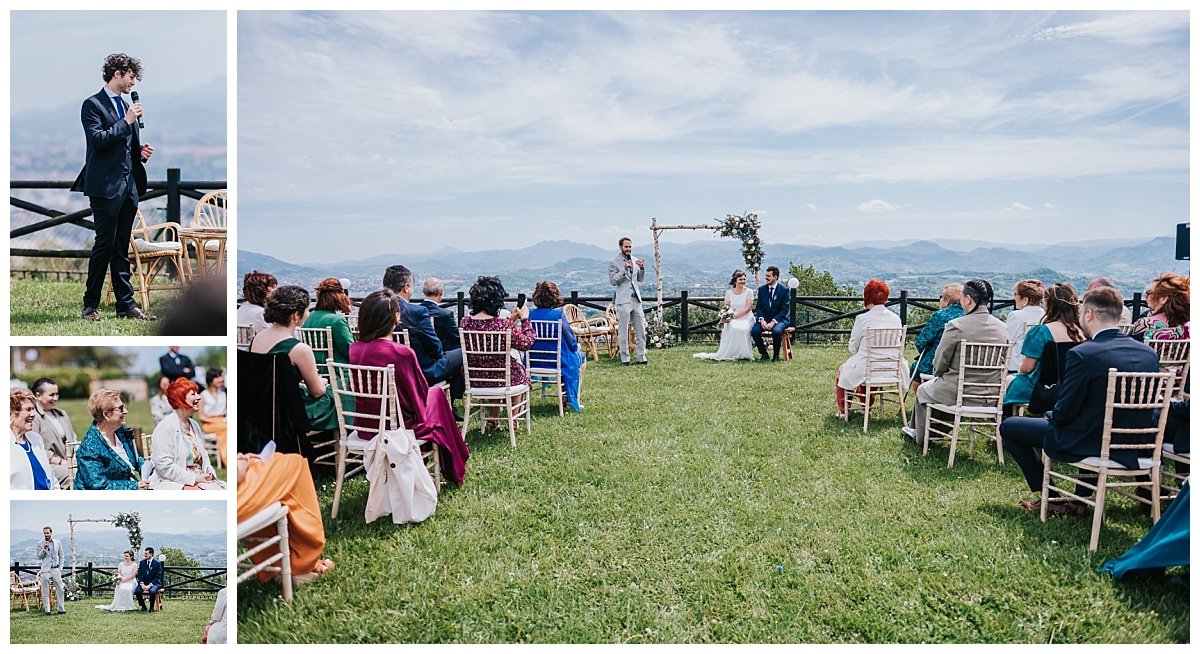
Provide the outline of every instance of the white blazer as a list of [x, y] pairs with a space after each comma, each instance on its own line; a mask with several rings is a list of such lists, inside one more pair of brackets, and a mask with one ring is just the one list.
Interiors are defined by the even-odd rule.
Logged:
[[[10, 490], [34, 490], [34, 481], [32, 468], [25, 450], [15, 440], [16, 436], [10, 431]], [[50, 465], [43, 441], [40, 435], [34, 432], [27, 432], [24, 437], [31, 444], [33, 453], [50, 481], [50, 490], [58, 490], [59, 486]]]
[[[152, 490], [179, 490], [186, 486], [195, 485], [197, 478], [205, 473], [216, 474], [205, 452], [202, 458], [203, 468], [199, 473], [188, 469], [186, 465], [191, 453], [191, 445], [183, 434], [180, 421], [177, 413], [173, 412], [157, 424], [153, 434], [151, 457], [155, 468], [147, 480]], [[218, 480], [213, 482], [201, 484], [203, 490], [221, 490], [225, 488], [224, 484]], [[189, 419], [193, 433], [203, 436], [196, 420]]]
[[[845, 390], [852, 390], [863, 384], [866, 379], [867, 355], [866, 339], [868, 328], [902, 328], [899, 316], [889, 310], [883, 305], [875, 305], [871, 309], [855, 318], [849, 341], [849, 351], [853, 354], [841, 367], [837, 385]], [[896, 350], [891, 358], [898, 360], [897, 375], [902, 385], [907, 383], [907, 363], [902, 360], [902, 350]]]

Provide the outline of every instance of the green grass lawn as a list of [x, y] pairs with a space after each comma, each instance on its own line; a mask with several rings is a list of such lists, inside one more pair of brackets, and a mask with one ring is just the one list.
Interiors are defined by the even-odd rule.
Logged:
[[145, 645], [199, 643], [206, 623], [210, 619], [215, 601], [215, 594], [185, 598], [165, 596], [163, 612], [150, 614], [141, 612], [112, 613], [94, 608], [98, 605], [108, 605], [112, 596], [95, 596], [66, 604], [67, 614], [46, 616], [38, 607], [32, 607], [28, 613], [21, 607], [10, 609], [10, 641], [15, 644], [44, 644], [55, 643], [76, 644], [101, 643]]
[[[77, 437], [82, 440], [92, 422], [87, 410], [87, 399], [83, 398], [61, 399], [58, 407], [67, 413], [70, 418]], [[155, 425], [149, 402], [135, 402], [127, 403], [128, 412], [126, 419], [126, 425], [140, 427], [144, 433], [152, 433]], [[227, 480], [227, 468], [216, 468], [217, 477], [222, 480]], [[212, 461], [215, 468], [216, 462]]]
[[[95, 323], [81, 318], [84, 281], [53, 281], [20, 279], [12, 278], [10, 282], [10, 320], [11, 336], [54, 336], [75, 335], [84, 336], [105, 335], [140, 336], [157, 334], [157, 323], [138, 320], [118, 319], [111, 304], [100, 308], [104, 320]], [[171, 291], [159, 291], [151, 294], [151, 305], [147, 312], [161, 317], [175, 293]]]
[[834, 418], [833, 379], [845, 348], [802, 347], [790, 364], [720, 363], [692, 359], [691, 353], [716, 349], [711, 345], [650, 352], [651, 366], [626, 368], [606, 359], [589, 363], [582, 394], [585, 412], [559, 419], [556, 409], [536, 407], [532, 437], [521, 434], [512, 450], [505, 435], [468, 433], [472, 453], [464, 486], [444, 488], [436, 514], [420, 526], [362, 522], [368, 486], [361, 475], [348, 483], [337, 522], [327, 518], [333, 479], [322, 471], [316, 476], [326, 515], [327, 553], [338, 565], [329, 576], [298, 588], [291, 604], [280, 602], [278, 585], [241, 584], [238, 590], [239, 641], [244, 643], [501, 642], [663, 643], [668, 642], [1187, 642], [1190, 608], [1186, 592], [1146, 579], [1118, 583], [1094, 570], [1130, 547], [1149, 529], [1150, 521], [1123, 499], [1112, 502], [1097, 554], [1087, 550], [1090, 519], [1059, 518], [1045, 524], [1016, 504], [1029, 494], [1014, 462], [1001, 467], [984, 443], [946, 469], [946, 447], [934, 446], [928, 458], [899, 434], [899, 416], [872, 419], [869, 433]]

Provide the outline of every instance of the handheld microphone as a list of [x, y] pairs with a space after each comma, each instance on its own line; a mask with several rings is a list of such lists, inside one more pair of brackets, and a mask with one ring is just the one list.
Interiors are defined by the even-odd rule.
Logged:
[[[139, 95], [137, 91], [131, 91], [131, 98], [132, 102], [136, 104], [140, 102], [139, 99]], [[144, 125], [141, 117], [139, 115], [137, 122], [140, 129], [144, 129]]]

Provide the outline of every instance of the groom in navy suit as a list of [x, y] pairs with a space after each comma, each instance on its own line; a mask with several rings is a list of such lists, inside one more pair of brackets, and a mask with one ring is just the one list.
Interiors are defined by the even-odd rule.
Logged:
[[760, 361], [768, 361], [768, 356], [763, 337], [764, 332], [770, 332], [773, 342], [773, 361], [779, 362], [779, 353], [783, 337], [783, 331], [789, 325], [790, 293], [789, 289], [779, 282], [779, 269], [775, 266], [769, 266], [766, 271], [766, 284], [759, 287], [754, 311], [757, 321], [751, 329], [752, 339], [760, 354]]
[[129, 247], [133, 221], [138, 209], [138, 199], [147, 189], [147, 177], [144, 164], [154, 152], [152, 146], [141, 143], [138, 122], [142, 115], [141, 104], [126, 105], [122, 94], [130, 92], [141, 77], [140, 60], [118, 53], [107, 56], [102, 68], [105, 86], [97, 93], [83, 101], [81, 119], [86, 141], [85, 165], [70, 190], [88, 195], [93, 214], [96, 234], [89, 260], [82, 317], [93, 322], [101, 320], [99, 307], [106, 274], [110, 271], [114, 290], [116, 315], [123, 318], [155, 320], [137, 307], [134, 301], [130, 275]]
[[142, 611], [148, 610], [142, 595], [148, 595], [150, 602], [149, 612], [154, 612], [154, 601], [156, 596], [163, 584], [163, 567], [162, 563], [154, 559], [154, 549], [148, 546], [144, 551], [144, 560], [139, 563], [136, 576], [136, 586], [134, 594]]

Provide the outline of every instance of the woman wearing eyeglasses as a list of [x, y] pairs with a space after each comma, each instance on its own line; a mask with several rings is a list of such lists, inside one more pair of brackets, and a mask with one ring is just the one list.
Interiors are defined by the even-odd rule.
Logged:
[[99, 389], [88, 398], [88, 410], [94, 419], [76, 453], [78, 467], [73, 486], [75, 490], [135, 490], [149, 488], [148, 484], [140, 479], [140, 470], [144, 459], [138, 455], [133, 439], [132, 429], [124, 424], [128, 411], [117, 390]]

